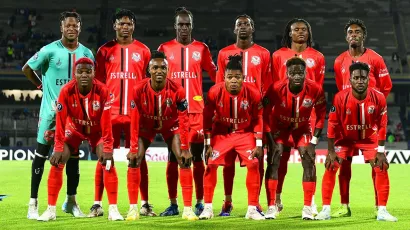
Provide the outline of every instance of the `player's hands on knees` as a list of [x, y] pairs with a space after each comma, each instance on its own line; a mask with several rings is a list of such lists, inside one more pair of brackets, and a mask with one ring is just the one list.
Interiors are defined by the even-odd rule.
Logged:
[[262, 155], [263, 157], [263, 151], [262, 147], [258, 147], [258, 146], [253, 149], [251, 154], [252, 158], [252, 159], [257, 158], [259, 159]]
[[208, 160], [210, 156], [211, 158], [213, 151], [213, 149], [211, 145], [205, 145], [205, 164], [208, 165]]
[[325, 168], [328, 170], [333, 170], [335, 169], [335, 165], [336, 163], [341, 164], [342, 160], [341, 158], [337, 156], [336, 152], [333, 150], [328, 150], [328, 155], [327, 153], [325, 164]]
[[51, 157], [50, 160], [50, 164], [54, 166], [58, 166], [58, 164], [62, 162], [63, 156], [63, 152], [54, 152]]
[[138, 166], [138, 153], [134, 152], [130, 152], [127, 154], [127, 158], [129, 162], [129, 166], [133, 168], [139, 167]]
[[188, 150], [181, 150], [181, 162], [183, 167], [190, 167], [192, 159], [192, 153]]
[[380, 168], [381, 172], [382, 171], [386, 170], [387, 171], [389, 167], [389, 163], [388, 162], [385, 154], [381, 152], [378, 152], [376, 156], [375, 162], [375, 166]]
[[101, 157], [101, 161], [100, 161], [103, 166], [106, 166], [106, 170], [110, 170], [111, 167], [115, 165], [114, 164], [113, 153], [111, 152], [108, 153], [104, 152]]

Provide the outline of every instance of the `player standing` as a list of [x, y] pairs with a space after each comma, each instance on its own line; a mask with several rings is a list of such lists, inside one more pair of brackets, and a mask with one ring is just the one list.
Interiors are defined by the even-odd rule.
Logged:
[[351, 89], [350, 87], [336, 94], [333, 101], [333, 105], [330, 111], [329, 117], [328, 134], [328, 153], [325, 164], [326, 168], [322, 182], [322, 193], [323, 209], [315, 218], [319, 220], [325, 220], [330, 219], [331, 210], [330, 205], [336, 177], [337, 170], [345, 159], [352, 156], [356, 149], [361, 149], [365, 160], [369, 162], [372, 168], [375, 172], [375, 183], [378, 201], [378, 207], [377, 220], [384, 221], [397, 221], [397, 218], [388, 213], [386, 206], [389, 194], [390, 187], [388, 173], [389, 164], [385, 155], [385, 145], [387, 122], [387, 107], [385, 97], [382, 93], [369, 86], [370, 79], [369, 75], [370, 69], [366, 63], [356, 62], [349, 67]]
[[263, 112], [263, 106], [261, 102], [261, 94], [258, 88], [253, 85], [249, 85], [243, 84], [244, 80], [242, 61], [243, 57], [238, 55], [228, 57], [229, 61], [225, 69], [225, 82], [218, 83], [209, 90], [204, 111], [204, 122], [206, 158], [207, 166], [204, 177], [205, 208], [199, 218], [202, 219], [209, 219], [213, 218], [212, 200], [217, 181], [217, 169], [219, 165], [223, 165], [229, 160], [236, 160], [228, 155], [239, 155], [241, 166], [246, 166], [248, 171], [246, 179], [246, 185], [248, 192], [248, 209], [245, 218], [249, 219], [260, 220], [265, 219], [263, 215], [258, 211], [256, 207], [259, 203], [260, 178], [259, 177], [259, 160], [263, 154], [262, 146]]
[[62, 88], [57, 101], [56, 130], [54, 152], [50, 160], [51, 166], [48, 178], [48, 209], [36, 220], [43, 221], [56, 220], [56, 204], [63, 181], [63, 168], [69, 157], [78, 152], [78, 148], [84, 140], [88, 140], [94, 152], [97, 154], [99, 161], [98, 163], [105, 167], [104, 174], [104, 183], [107, 189], [109, 204], [110, 204], [108, 220], [124, 220], [117, 208], [118, 179], [113, 159], [113, 142], [111, 126], [110, 109], [111, 105], [108, 88], [98, 81], [94, 80], [94, 61], [88, 58], [80, 58], [75, 62], [74, 69], [76, 78], [68, 83]]
[[[199, 216], [203, 209], [203, 177], [205, 169], [204, 163], [202, 157], [204, 147], [203, 128], [203, 106], [204, 108], [202, 81], [203, 77], [202, 72], [203, 69], [207, 71], [211, 79], [215, 82], [216, 68], [212, 58], [211, 54], [207, 45], [192, 38], [193, 20], [193, 16], [191, 12], [184, 7], [180, 7], [175, 11], [174, 26], [176, 33], [176, 38], [160, 45], [158, 51], [164, 52], [167, 57], [169, 70], [167, 76], [183, 86], [185, 90], [188, 103], [188, 114], [190, 121], [190, 128], [189, 135], [190, 149], [193, 156], [193, 174], [194, 178], [197, 202], [195, 206], [195, 214]], [[178, 173], [178, 164], [174, 154], [170, 151], [167, 169], [167, 181], [169, 198], [172, 204], [160, 215], [163, 216], [178, 215], [177, 195]]]
[[[44, 169], [44, 165], [49, 153], [51, 147], [54, 142], [55, 119], [56, 113], [55, 109], [57, 100], [61, 87], [71, 80], [74, 75], [74, 64], [76, 60], [82, 57], [88, 57], [93, 59], [93, 55], [90, 50], [78, 42], [78, 37], [81, 31], [82, 20], [79, 14], [75, 12], [63, 12], [60, 16], [60, 29], [62, 34], [62, 38], [47, 45], [41, 48], [34, 56], [29, 59], [22, 69], [25, 76], [39, 89], [43, 89], [43, 94], [40, 112], [40, 117], [38, 125], [37, 140], [37, 147], [35, 157], [32, 163], [31, 178], [31, 195], [27, 217], [29, 219], [36, 219], [39, 217], [38, 212], [38, 192]], [[74, 158], [70, 158], [67, 163], [66, 173], [67, 175], [67, 196], [66, 201], [63, 206], [64, 211], [72, 214], [77, 217], [84, 216], [77, 204], [75, 198], [79, 181], [79, 157]], [[41, 78], [36, 74], [35, 70], [41, 70]]]
[[[301, 158], [303, 169], [303, 177], [304, 205], [302, 212], [302, 218], [306, 220], [314, 220], [314, 214], [312, 208], [312, 197], [315, 191], [316, 181], [315, 152], [315, 146], [323, 128], [326, 111], [326, 102], [323, 89], [316, 83], [306, 78], [306, 62], [302, 59], [298, 57], [293, 57], [286, 62], [288, 80], [282, 81], [274, 85], [272, 84], [266, 93], [264, 100], [265, 109], [264, 112], [264, 131], [267, 135], [268, 153], [265, 182], [268, 204], [268, 210], [265, 216], [268, 219], [275, 219], [278, 212], [278, 208], [275, 204], [276, 192], [278, 181], [278, 169], [283, 156], [284, 146], [290, 146], [289, 139], [291, 136], [295, 145], [291, 147], [297, 147]], [[314, 134], [313, 136], [311, 130], [310, 117], [314, 108], [317, 116]]]
[[[130, 99], [132, 95], [132, 90], [136, 83], [139, 82], [146, 77], [146, 71], [150, 58], [150, 51], [148, 47], [142, 43], [133, 39], [133, 35], [136, 19], [135, 15], [132, 11], [125, 9], [120, 9], [113, 17], [112, 22], [117, 37], [113, 40], [108, 42], [99, 48], [96, 58], [97, 66], [96, 78], [107, 85], [110, 90], [110, 97], [112, 101], [111, 118], [112, 116], [112, 126], [114, 141], [114, 148], [119, 148], [122, 131], [125, 135], [125, 148], [130, 148]], [[95, 198], [94, 204], [90, 210], [89, 217], [103, 216], [102, 198], [104, 187], [103, 178], [104, 170], [101, 164], [97, 163], [95, 174]], [[147, 216], [155, 216], [156, 214], [152, 211], [152, 207], [148, 204], [148, 171], [147, 164], [144, 157], [141, 165], [142, 177], [141, 190], [142, 202], [140, 213]], [[130, 197], [138, 194], [129, 193]]]
[[[240, 15], [236, 17], [234, 33], [236, 34], [236, 43], [221, 49], [218, 55], [218, 70], [216, 78], [216, 83], [223, 82], [227, 64], [229, 60], [228, 57], [237, 54], [242, 56], [244, 84], [251, 84], [256, 86], [263, 95], [267, 88], [272, 82], [270, 71], [270, 54], [268, 50], [258, 45], [253, 42], [253, 32], [255, 31], [254, 22], [250, 16], [246, 15]], [[234, 159], [228, 161], [223, 170], [225, 199], [221, 211], [220, 216], [229, 216], [233, 208], [232, 203], [232, 196], [233, 184], [235, 173], [235, 164], [229, 164], [235, 161], [237, 154], [228, 154], [228, 157], [232, 157]], [[259, 165], [260, 179], [262, 182], [264, 173], [263, 160], [259, 160]]]
[[[282, 48], [276, 51], [272, 55], [272, 71], [273, 79], [275, 83], [287, 78], [287, 71], [286, 62], [291, 58], [297, 56], [305, 60], [306, 64], [306, 78], [316, 82], [318, 84], [323, 87], [325, 68], [325, 60], [323, 54], [313, 48], [312, 49], [313, 37], [312, 30], [310, 25], [305, 19], [295, 18], [288, 22], [285, 28], [282, 40]], [[290, 142], [290, 146], [285, 146], [280, 161], [278, 172], [278, 183], [276, 193], [276, 205], [279, 212], [282, 211], [283, 207], [281, 195], [285, 177], [287, 173], [288, 163], [290, 156], [292, 142]], [[311, 118], [311, 123], [314, 127], [316, 117], [314, 111], [313, 112]], [[316, 206], [314, 202], [314, 198], [312, 198], [312, 208], [314, 213], [317, 214]]]
[[[157, 133], [161, 133], [165, 141], [174, 154], [180, 167], [179, 171], [184, 203], [183, 219], [192, 220], [198, 219], [192, 209], [193, 175], [190, 167], [192, 155], [189, 150], [188, 136], [189, 134], [189, 119], [187, 113], [188, 103], [185, 96], [185, 90], [177, 83], [172, 80], [167, 78], [168, 64], [163, 52], [153, 51], [149, 67], [150, 79], [145, 79], [134, 87], [131, 103], [131, 148], [127, 157], [129, 160], [129, 173], [127, 179], [129, 192], [138, 195], [138, 188], [140, 181], [140, 165], [146, 151]], [[138, 219], [138, 213], [133, 212], [129, 212], [126, 220], [133, 220]], [[137, 208], [138, 196], [134, 198], [130, 197], [130, 203]]]
[[[344, 52], [336, 58], [334, 65], [336, 85], [337, 85], [339, 91], [351, 87], [350, 80], [350, 74], [348, 70], [350, 65], [355, 62], [362, 62], [367, 64], [370, 66], [369, 79], [369, 87], [377, 89], [387, 98], [392, 88], [392, 82], [387, 68], [382, 57], [373, 50], [363, 46], [367, 35], [367, 30], [363, 21], [359, 19], [351, 19], [345, 26], [344, 30], [346, 34], [346, 39], [350, 49]], [[349, 190], [351, 175], [351, 170], [352, 158], [347, 156], [347, 159], [342, 162], [339, 173], [339, 184], [341, 200], [341, 206], [337, 211], [332, 214], [332, 217], [340, 217], [351, 216], [351, 211], [349, 205]], [[375, 182], [375, 171], [372, 169], [372, 175], [375, 192], [376, 212], [378, 204], [377, 199], [378, 201]], [[359, 155], [356, 151], [354, 155]]]

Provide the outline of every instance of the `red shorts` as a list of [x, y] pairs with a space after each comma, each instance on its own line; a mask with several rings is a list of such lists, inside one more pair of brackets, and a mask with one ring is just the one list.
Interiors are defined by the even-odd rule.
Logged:
[[289, 146], [294, 148], [301, 147], [305, 147], [309, 145], [312, 136], [309, 125], [305, 127], [301, 127], [297, 129], [293, 130], [289, 130], [281, 129], [279, 136], [275, 138], [275, 142], [283, 144], [285, 146]]
[[192, 143], [204, 143], [203, 123], [203, 114], [201, 113], [190, 113], [189, 116], [189, 122], [190, 126], [189, 133], [189, 142]]
[[225, 165], [225, 161], [230, 158], [229, 154], [238, 154], [242, 166], [246, 166], [250, 164], [259, 163], [257, 158], [252, 159], [251, 156], [252, 151], [256, 146], [256, 142], [255, 137], [253, 133], [231, 133], [229, 134], [212, 136], [211, 141], [211, 145], [213, 149], [213, 154], [208, 160], [208, 164], [219, 165]]
[[165, 141], [172, 137], [176, 134], [179, 134], [180, 132], [178, 123], [175, 124], [177, 125], [170, 127], [172, 128], [164, 128], [160, 130], [148, 130], [142, 129], [140, 128], [139, 132], [139, 136], [144, 138], [150, 141], [151, 142], [153, 141], [157, 133], [160, 133]]
[[101, 132], [93, 133], [89, 135], [85, 135], [81, 133], [76, 130], [69, 128], [66, 127], [65, 134], [64, 142], [68, 144], [70, 146], [76, 150], [73, 152], [78, 152], [78, 149], [81, 144], [84, 140], [88, 141], [92, 149], [91, 153], [95, 153], [97, 145], [103, 142]]
[[367, 139], [358, 141], [344, 140], [336, 140], [335, 143], [335, 151], [337, 155], [341, 158], [346, 160], [348, 156], [349, 157], [352, 157], [358, 155], [358, 150], [362, 150], [361, 151], [364, 157], [365, 161], [374, 160], [376, 157], [378, 144], [377, 140]]
[[123, 131], [125, 135], [125, 148], [130, 148], [130, 129], [131, 123], [130, 116], [126, 115], [116, 115], [112, 120], [112, 130], [114, 141], [113, 147], [116, 148], [120, 148], [120, 145], [121, 135]]

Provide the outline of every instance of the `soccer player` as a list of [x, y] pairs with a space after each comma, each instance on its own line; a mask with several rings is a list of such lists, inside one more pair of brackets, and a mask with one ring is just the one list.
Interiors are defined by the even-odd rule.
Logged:
[[[316, 82], [318, 84], [323, 87], [325, 68], [325, 60], [323, 54], [313, 48], [312, 49], [313, 38], [311, 26], [305, 19], [295, 18], [287, 22], [282, 39], [282, 46], [284, 46], [272, 54], [272, 69], [273, 81], [277, 83], [282, 80], [287, 78], [287, 73], [286, 61], [293, 57], [297, 56], [305, 60], [306, 64], [306, 78]], [[288, 163], [290, 157], [291, 147], [293, 144], [291, 140], [289, 146], [285, 146], [281, 157], [278, 172], [278, 183], [276, 193], [276, 205], [279, 212], [282, 211], [283, 207], [281, 195], [285, 177], [287, 173]], [[314, 213], [317, 214], [317, 208], [312, 197], [312, 208]], [[311, 118], [312, 127], [315, 123], [316, 118], [314, 111], [313, 112]]]
[[205, 150], [205, 154], [207, 165], [204, 177], [205, 208], [199, 218], [202, 219], [210, 219], [214, 217], [213, 213], [212, 202], [217, 180], [217, 169], [219, 165], [223, 165], [229, 161], [236, 160], [228, 155], [239, 155], [241, 166], [246, 166], [248, 170], [246, 180], [246, 185], [248, 192], [248, 209], [245, 218], [249, 219], [260, 220], [266, 219], [257, 209], [260, 186], [259, 169], [259, 159], [263, 155], [262, 144], [262, 139], [263, 106], [261, 102], [261, 94], [258, 88], [253, 85], [243, 84], [244, 78], [242, 63], [243, 57], [239, 55], [229, 56], [229, 61], [225, 69], [225, 82], [218, 83], [209, 90], [204, 111]]
[[[227, 64], [229, 60], [228, 57], [232, 55], [238, 54], [242, 56], [244, 84], [251, 84], [257, 87], [259, 91], [263, 94], [272, 82], [270, 71], [270, 54], [268, 50], [258, 45], [253, 42], [253, 32], [255, 31], [254, 22], [250, 16], [246, 15], [238, 15], [235, 21], [234, 33], [236, 34], [236, 43], [226, 47], [219, 51], [217, 64], [218, 66], [218, 70], [215, 83], [224, 82], [224, 78]], [[223, 170], [225, 199], [219, 216], [229, 216], [233, 208], [232, 203], [232, 194], [235, 171], [235, 164], [229, 164], [236, 159], [237, 154], [230, 154], [226, 155], [233, 158], [233, 160], [228, 160]], [[259, 162], [260, 179], [262, 183], [264, 172], [263, 158]]]
[[[81, 31], [82, 20], [79, 14], [75, 12], [63, 12], [60, 16], [60, 29], [62, 34], [62, 38], [43, 47], [32, 57], [27, 62], [22, 69], [25, 76], [39, 89], [43, 89], [43, 94], [40, 112], [40, 117], [38, 126], [36, 155], [32, 163], [31, 178], [31, 195], [27, 217], [29, 219], [36, 219], [39, 217], [38, 210], [38, 192], [44, 169], [44, 165], [49, 153], [51, 147], [54, 142], [54, 137], [56, 109], [56, 103], [61, 87], [71, 80], [74, 76], [74, 64], [77, 59], [84, 57], [94, 58], [92, 52], [87, 48], [78, 42], [78, 37]], [[67, 177], [67, 196], [66, 201], [63, 206], [63, 210], [68, 213], [72, 213], [76, 217], [84, 216], [76, 202], [75, 198], [79, 181], [79, 157], [68, 159], [66, 171]], [[41, 71], [41, 79], [36, 73], [37, 70]]]
[[[344, 30], [346, 34], [346, 40], [350, 48], [337, 57], [334, 64], [335, 76], [336, 84], [339, 91], [346, 89], [351, 87], [350, 80], [350, 74], [348, 70], [350, 65], [355, 62], [362, 62], [367, 64], [370, 66], [369, 79], [369, 87], [379, 90], [386, 98], [390, 92], [392, 87], [392, 82], [387, 68], [382, 57], [373, 50], [363, 46], [367, 35], [367, 30], [363, 21], [359, 19], [351, 19], [345, 26]], [[349, 205], [349, 188], [351, 176], [351, 170], [352, 158], [347, 156], [347, 159], [342, 162], [339, 173], [339, 184], [341, 200], [341, 207], [332, 214], [332, 217], [342, 217], [351, 216], [351, 211]], [[375, 194], [376, 212], [378, 204], [377, 199], [378, 201], [375, 182], [375, 171], [372, 169], [372, 175]], [[359, 155], [356, 151], [354, 155]]]
[[[205, 169], [202, 156], [204, 147], [203, 128], [203, 118], [202, 114], [204, 105], [203, 98], [202, 78], [203, 80], [202, 69], [206, 70], [213, 81], [215, 81], [216, 67], [214, 63], [209, 49], [207, 45], [192, 38], [193, 20], [193, 16], [191, 12], [184, 7], [180, 7], [175, 11], [174, 26], [176, 33], [176, 38], [160, 45], [158, 51], [164, 52], [168, 59], [168, 77], [181, 84], [185, 90], [188, 103], [188, 114], [190, 121], [190, 128], [189, 135], [190, 149], [193, 156], [193, 172], [197, 202], [195, 206], [195, 214], [199, 216], [203, 209], [203, 177]], [[169, 198], [172, 204], [160, 215], [162, 216], [179, 215], [177, 200], [178, 170], [178, 164], [174, 154], [170, 152], [167, 168], [167, 181]]]
[[390, 188], [389, 183], [388, 171], [389, 165], [385, 155], [385, 145], [387, 121], [387, 109], [385, 97], [382, 93], [369, 86], [370, 78], [370, 68], [366, 63], [360, 62], [355, 62], [349, 66], [351, 89], [350, 87], [336, 94], [333, 101], [333, 105], [329, 113], [328, 128], [328, 153], [325, 164], [326, 168], [322, 182], [322, 192], [323, 210], [314, 218], [320, 220], [325, 220], [330, 219], [331, 210], [330, 205], [337, 171], [344, 160], [348, 157], [352, 157], [357, 148], [362, 151], [365, 160], [369, 162], [376, 175], [375, 181], [378, 201], [378, 207], [377, 220], [384, 221], [397, 221], [397, 218], [389, 214], [386, 208]]
[[149, 65], [149, 71], [151, 78], [145, 79], [135, 86], [133, 90], [133, 95], [131, 102], [131, 149], [127, 156], [129, 163], [127, 178], [128, 186], [128, 192], [136, 194], [135, 197], [129, 195], [131, 207], [126, 220], [133, 220], [138, 219], [138, 212], [132, 211], [137, 209], [138, 195], [138, 187], [141, 179], [140, 170], [141, 161], [144, 156], [146, 151], [157, 133], [161, 133], [165, 141], [174, 154], [180, 167], [179, 171], [184, 203], [183, 219], [192, 220], [198, 219], [192, 209], [193, 175], [190, 167], [192, 155], [189, 150], [188, 136], [189, 128], [189, 119], [187, 113], [188, 103], [185, 96], [185, 91], [181, 85], [167, 78], [168, 64], [163, 52], [153, 51]]
[[[291, 136], [295, 145], [291, 147], [297, 147], [301, 158], [303, 169], [303, 176], [304, 206], [302, 212], [302, 219], [309, 220], [314, 220], [314, 214], [311, 206], [316, 184], [315, 151], [315, 146], [323, 128], [326, 111], [326, 103], [323, 89], [320, 85], [306, 78], [306, 62], [301, 58], [297, 57], [293, 57], [286, 62], [288, 80], [285, 80], [270, 86], [264, 98], [264, 131], [267, 136], [268, 152], [267, 165], [265, 180], [265, 186], [267, 194], [268, 206], [268, 210], [265, 216], [268, 219], [275, 219], [278, 212], [278, 208], [275, 204], [276, 192], [278, 181], [278, 169], [283, 156], [284, 146], [290, 146], [289, 139]], [[310, 117], [314, 108], [317, 118], [314, 126], [310, 124]], [[312, 136], [311, 126], [316, 128]]]
[[[132, 11], [125, 9], [120, 9], [112, 18], [113, 27], [116, 33], [116, 38], [100, 47], [97, 53], [96, 60], [97, 67], [96, 72], [96, 78], [107, 85], [110, 91], [110, 97], [112, 101], [112, 106], [111, 113], [114, 142], [114, 148], [120, 148], [121, 133], [125, 133], [125, 148], [130, 148], [130, 102], [133, 87], [139, 82], [146, 77], [146, 71], [150, 58], [150, 51], [147, 46], [133, 38], [133, 34], [136, 21], [136, 17]], [[103, 178], [104, 169], [97, 163], [95, 174], [95, 194], [94, 203], [90, 210], [89, 217], [103, 216], [102, 199], [104, 188]], [[141, 215], [152, 216], [157, 215], [152, 211], [152, 207], [148, 203], [148, 171], [147, 164], [144, 157], [141, 165], [142, 177], [141, 189], [142, 205], [140, 211]], [[131, 197], [137, 194], [130, 193]]]
[[48, 179], [48, 209], [37, 219], [40, 221], [56, 220], [56, 203], [58, 198], [58, 194], [62, 186], [63, 178], [62, 172], [68, 158], [78, 152], [78, 148], [84, 140], [88, 140], [93, 150], [97, 155], [99, 159], [98, 163], [104, 166], [104, 183], [106, 186], [110, 206], [108, 220], [124, 220], [117, 208], [118, 180], [113, 158], [113, 140], [112, 136], [110, 112], [111, 103], [108, 88], [98, 81], [94, 80], [94, 61], [85, 57], [77, 60], [74, 66], [75, 74], [75, 78], [68, 83], [61, 89], [56, 106], [57, 112], [56, 119], [56, 123], [54, 152], [50, 160], [51, 167]]

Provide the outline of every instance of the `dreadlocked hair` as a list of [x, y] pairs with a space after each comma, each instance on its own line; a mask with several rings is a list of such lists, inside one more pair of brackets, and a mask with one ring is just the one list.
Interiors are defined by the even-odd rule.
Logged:
[[354, 24], [360, 26], [363, 31], [363, 36], [366, 37], [367, 35], [367, 29], [365, 25], [363, 20], [357, 19], [350, 19], [347, 23], [344, 28], [344, 31], [347, 35], [347, 31], [350, 26]]
[[122, 18], [123, 17], [127, 17], [135, 23], [136, 21], [136, 17], [134, 13], [130, 10], [126, 9], [122, 9], [118, 10], [113, 16], [112, 19], [112, 23], [115, 24], [116, 20], [118, 20]]
[[291, 31], [291, 27], [294, 23], [298, 23], [299, 22], [303, 23], [307, 26], [308, 30], [308, 36], [307, 45], [308, 47], [312, 47], [313, 41], [313, 37], [311, 27], [309, 23], [304, 19], [298, 18], [294, 18], [288, 22], [285, 28], [281, 43], [283, 47], [286, 47], [291, 48], [292, 40], [291, 36], [289, 36], [289, 35]]
[[226, 70], [240, 70], [242, 73], [242, 56], [238, 54], [234, 54], [236, 55], [230, 55], [228, 58], [229, 61], [228, 62], [226, 68]]
[[81, 26], [82, 24], [81, 15], [76, 12], [65, 11], [60, 14], [60, 23], [64, 21], [65, 21], [66, 18], [72, 17], [76, 18], [76, 19], [80, 24]]
[[240, 18], [245, 18], [249, 19], [250, 22], [253, 29], [255, 28], [255, 25], [253, 20], [250, 16], [246, 14], [241, 14], [243, 15], [238, 15], [235, 20], [235, 22]]

